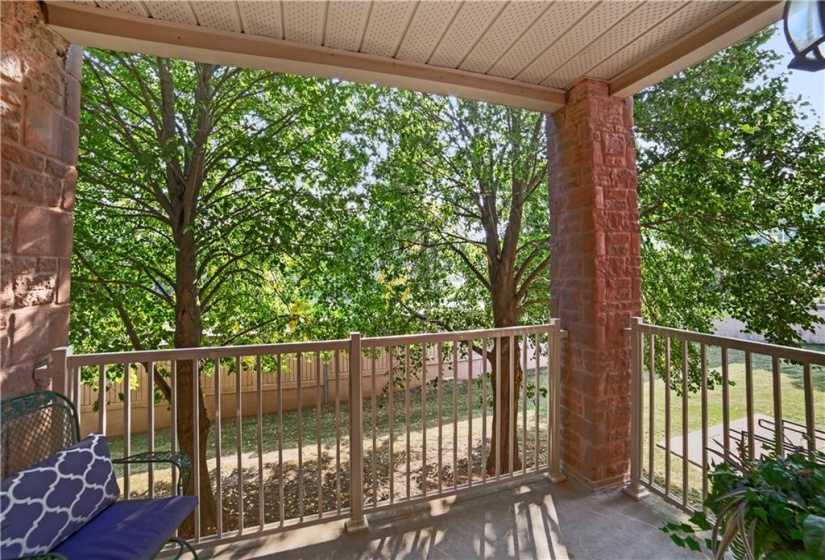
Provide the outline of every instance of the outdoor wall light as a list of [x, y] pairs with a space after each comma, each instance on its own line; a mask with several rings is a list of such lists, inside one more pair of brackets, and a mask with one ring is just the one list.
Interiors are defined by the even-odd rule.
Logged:
[[784, 27], [786, 38], [794, 55], [793, 59], [789, 64], [789, 68], [807, 71], [816, 71], [825, 69], [825, 0], [788, 0], [785, 5], [784, 18]]

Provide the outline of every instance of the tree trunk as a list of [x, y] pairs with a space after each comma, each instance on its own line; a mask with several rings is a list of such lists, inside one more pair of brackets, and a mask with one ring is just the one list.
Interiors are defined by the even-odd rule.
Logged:
[[[514, 472], [522, 468], [517, 433], [517, 417], [520, 388], [523, 381], [523, 372], [520, 362], [520, 349], [518, 343], [514, 341], [512, 369], [510, 360], [511, 352], [509, 338], [502, 338], [489, 357], [491, 364], [493, 401], [493, 419], [490, 452], [487, 458], [486, 469], [489, 475], [511, 472], [510, 465], [512, 444], [512, 468]], [[514, 378], [512, 384], [513, 394], [511, 394], [511, 374]], [[513, 410], [513, 422], [509, 421]], [[497, 368], [500, 357], [500, 372]], [[496, 436], [500, 428], [500, 438]]]
[[[177, 392], [178, 420], [177, 425], [180, 448], [189, 455], [194, 469], [197, 461], [200, 474], [199, 500], [201, 521], [200, 526], [201, 534], [207, 534], [217, 528], [217, 506], [210, 479], [206, 453], [208, 436], [211, 424], [206, 411], [202, 389], [198, 387], [197, 397], [194, 396], [195, 376], [200, 374], [197, 365], [192, 361], [177, 362]], [[196, 245], [193, 230], [189, 228], [176, 236], [176, 273], [175, 348], [199, 347], [201, 343], [202, 327], [201, 312], [197, 286]], [[181, 535], [194, 536], [194, 513], [187, 518], [181, 528]], [[194, 421], [196, 410], [199, 418], [198, 435], [198, 453], [195, 455], [195, 425]], [[194, 472], [185, 493], [195, 494]]]

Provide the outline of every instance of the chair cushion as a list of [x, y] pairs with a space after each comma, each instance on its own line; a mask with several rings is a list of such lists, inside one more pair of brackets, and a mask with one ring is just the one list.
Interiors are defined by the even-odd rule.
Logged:
[[184, 520], [197, 507], [197, 498], [193, 496], [178, 496], [174, 497], [115, 502], [53, 551], [70, 559], [123, 560], [150, 558], [160, 550]]
[[98, 434], [92, 434], [87, 438], [39, 463], [0, 482], [0, 517], [2, 521], [0, 541], [0, 558], [14, 558], [48, 552], [117, 500], [119, 490], [113, 469], [106, 438]]

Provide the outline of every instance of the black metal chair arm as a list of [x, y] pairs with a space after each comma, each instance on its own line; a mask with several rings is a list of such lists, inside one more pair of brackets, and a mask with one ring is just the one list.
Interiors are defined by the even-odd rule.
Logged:
[[112, 464], [144, 464], [167, 463], [178, 469], [179, 475], [176, 491], [177, 495], [182, 495], [187, 487], [191, 476], [191, 461], [187, 454], [182, 452], [147, 452], [130, 456], [125, 458], [112, 460]]

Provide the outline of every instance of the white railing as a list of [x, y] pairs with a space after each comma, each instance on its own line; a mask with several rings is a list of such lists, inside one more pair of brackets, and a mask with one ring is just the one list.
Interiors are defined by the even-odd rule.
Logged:
[[699, 509], [708, 494], [708, 474], [712, 463], [721, 463], [727, 455], [736, 459], [742, 454], [755, 458], [772, 449], [782, 456], [794, 449], [825, 450], [825, 424], [815, 413], [825, 411], [825, 353], [686, 331], [646, 324], [636, 317], [630, 327], [632, 364], [632, 436], [631, 479], [628, 492], [639, 497], [647, 490], [688, 511]]
[[[97, 416], [94, 431], [109, 434], [113, 456], [179, 448], [179, 369], [191, 367], [196, 373], [191, 393], [195, 432], [205, 421], [211, 422], [205, 473], [199, 461], [193, 460], [193, 478], [198, 495], [202, 476], [209, 479], [217, 502], [216, 527], [200, 531], [201, 505], [196, 512], [195, 541], [209, 546], [324, 520], [346, 517], [351, 530], [366, 527], [364, 514], [443, 496], [537, 472], [560, 476], [559, 432], [561, 331], [557, 319], [546, 325], [487, 330], [373, 338], [353, 334], [349, 339], [316, 342], [75, 355], [68, 348], [54, 351], [50, 371], [54, 387]], [[154, 467], [143, 469], [133, 466], [121, 472], [123, 494], [130, 498], [154, 495], [174, 487], [174, 473]], [[510, 394], [518, 390], [518, 405], [504, 420], [501, 400], [494, 398], [493, 387], [502, 387], [502, 370], [513, 371], [518, 363], [526, 381], [518, 386], [510, 375]], [[501, 441], [508, 424], [514, 428], [508, 451], [509, 464], [486, 468], [492, 440]], [[204, 395], [207, 418], [203, 418], [196, 403], [202, 386], [211, 389]], [[171, 390], [171, 404], [159, 398], [161, 382]], [[158, 422], [160, 415], [168, 415], [169, 423]], [[516, 352], [493, 351], [516, 347]], [[187, 448], [199, 450], [197, 441]]]

